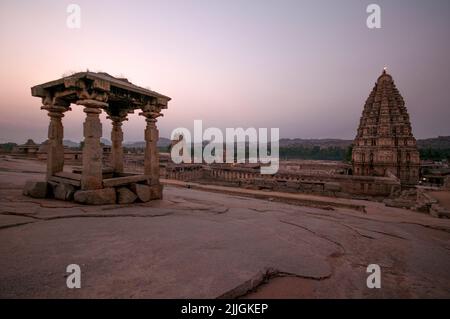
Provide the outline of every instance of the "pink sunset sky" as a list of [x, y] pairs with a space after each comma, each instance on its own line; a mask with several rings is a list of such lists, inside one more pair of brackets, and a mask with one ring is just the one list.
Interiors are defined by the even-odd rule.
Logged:
[[[30, 86], [56, 79], [72, 71], [103, 71], [115, 76], [124, 76], [137, 85], [150, 88], [172, 98], [164, 117], [158, 121], [161, 136], [168, 137], [173, 129], [180, 127], [192, 128], [194, 119], [202, 119], [205, 126], [224, 127], [279, 127], [281, 137], [316, 138], [354, 138], [364, 103], [383, 67], [387, 66], [407, 104], [416, 138], [450, 135], [450, 107], [449, 103], [450, 81], [450, 1], [361, 1], [357, 0], [337, 1], [274, 1], [270, 0], [152, 1], [35, 1], [1, 0], [0, 5], [0, 144], [9, 141], [22, 143], [29, 137], [40, 143], [46, 139], [48, 122], [46, 112], [40, 110], [40, 99], [31, 96]], [[65, 139], [81, 140], [84, 115], [80, 106], [74, 105], [64, 118]], [[143, 140], [145, 120], [135, 113], [124, 126], [125, 141]], [[378, 3], [382, 10], [382, 29], [368, 29], [366, 8], [369, 3]], [[71, 2], [81, 6], [81, 29], [71, 29], [66, 26], [67, 7]], [[111, 126], [102, 114], [103, 136], [108, 139]]]

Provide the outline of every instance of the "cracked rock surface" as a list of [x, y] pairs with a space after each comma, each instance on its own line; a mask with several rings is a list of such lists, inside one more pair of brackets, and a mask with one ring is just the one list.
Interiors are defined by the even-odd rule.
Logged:
[[[90, 206], [48, 199], [33, 199], [22, 195], [22, 187], [28, 179], [43, 180], [45, 167], [43, 163], [2, 158], [0, 164], [0, 297], [7, 298], [91, 298], [121, 297], [126, 298], [213, 298], [222, 296], [235, 297], [314, 297], [336, 298], [450, 297], [450, 220], [443, 220], [397, 208], [389, 208], [380, 203], [361, 201], [350, 201], [367, 207], [366, 213], [343, 209], [328, 210], [170, 186], [164, 187], [164, 199], [143, 204]], [[368, 289], [366, 285], [366, 266], [379, 263], [382, 273], [382, 289]], [[77, 263], [81, 268], [81, 289], [68, 289], [66, 285], [66, 266]]]

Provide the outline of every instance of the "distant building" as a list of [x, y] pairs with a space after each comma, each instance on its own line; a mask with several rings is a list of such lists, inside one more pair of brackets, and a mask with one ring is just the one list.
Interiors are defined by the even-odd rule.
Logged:
[[[41, 160], [47, 160], [48, 154], [49, 141], [47, 140], [40, 144], [35, 143], [32, 139], [28, 139], [26, 143], [19, 145], [15, 146], [12, 151], [11, 154], [18, 157], [24, 157]], [[64, 146], [64, 160], [71, 164], [75, 163], [77, 164], [82, 162], [82, 150], [75, 148], [71, 148]], [[105, 163], [110, 161], [111, 153], [111, 146], [101, 143], [103, 160]]]
[[36, 155], [39, 150], [40, 146], [40, 144], [36, 144], [32, 139], [28, 139], [26, 143], [19, 145], [15, 146], [12, 151], [12, 154], [16, 155], [20, 155], [28, 157], [36, 157]]
[[419, 181], [420, 158], [415, 139], [412, 133], [411, 125], [405, 103], [394, 83], [392, 76], [384, 71], [377, 81], [365, 104], [356, 137], [354, 141], [352, 154], [353, 174], [361, 176], [386, 176], [390, 173], [399, 178], [403, 185], [414, 185]]
[[[72, 149], [67, 147], [64, 147], [64, 158], [67, 162], [74, 163], [81, 163], [82, 158], [82, 154], [81, 150]], [[49, 141], [47, 140], [40, 144], [39, 150], [37, 153], [37, 159], [42, 160], [47, 160], [48, 156], [48, 153]]]
[[441, 161], [437, 162], [433, 161], [421, 161], [420, 173], [421, 179], [419, 183], [422, 185], [442, 187], [443, 186], [448, 188], [450, 185], [450, 168], [447, 162]]

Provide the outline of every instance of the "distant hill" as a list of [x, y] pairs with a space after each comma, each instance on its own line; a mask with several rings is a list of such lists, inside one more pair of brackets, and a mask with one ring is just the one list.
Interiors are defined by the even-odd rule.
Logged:
[[105, 138], [101, 138], [100, 141], [102, 144], [106, 145], [111, 146], [112, 144], [110, 140]]
[[[125, 147], [130, 148], [144, 148], [146, 144], [145, 141], [139, 141], [135, 142], [126, 142], [122, 145]], [[171, 144], [171, 140], [167, 138], [161, 137], [160, 137], [157, 143], [157, 146], [160, 147], [167, 147]]]
[[423, 149], [429, 148], [436, 149], [450, 149], [450, 136], [440, 136], [436, 138], [421, 139], [417, 140], [417, 142], [418, 148]]
[[63, 140], [63, 145], [70, 148], [74, 148], [79, 147], [80, 144], [76, 142], [69, 140]]
[[[75, 142], [71, 140], [63, 140], [63, 145], [70, 148], [77, 148], [81, 145], [80, 144], [79, 142]], [[111, 146], [111, 141], [105, 138], [101, 138], [100, 141], [102, 144]]]
[[[313, 147], [318, 146], [322, 148], [325, 147], [332, 147], [347, 148], [352, 144], [353, 140], [339, 139], [300, 139], [302, 138], [289, 139], [283, 138], [285, 139], [280, 139], [279, 147], [294, 147], [298, 146], [309, 147]], [[419, 139], [417, 141], [418, 148], [421, 149], [429, 148], [436, 149], [450, 149], [450, 136], [440, 136], [435, 138]]]
[[[321, 148], [335, 147], [342, 148], [348, 148], [354, 140], [340, 139], [333, 139], [329, 138], [325, 139], [306, 139], [296, 138], [292, 139], [286, 138], [282, 138], [279, 142], [279, 147], [296, 147], [300, 146], [305, 147], [314, 147], [318, 146]], [[423, 149], [429, 148], [434, 149], [450, 149], [450, 136], [440, 136], [435, 138], [419, 139], [417, 141], [418, 148]], [[136, 142], [125, 142], [123, 146], [133, 148], [145, 148], [145, 141], [138, 141]], [[169, 146], [171, 142], [169, 138], [161, 137], [158, 141], [158, 147], [165, 147]], [[63, 144], [68, 147], [79, 147], [79, 143], [71, 140], [64, 140]], [[101, 142], [106, 145], [111, 145], [110, 139], [102, 138]]]
[[159, 148], [160, 147], [167, 147], [171, 144], [171, 140], [167, 138], [161, 137], [160, 137], [157, 144]]
[[297, 146], [310, 147], [318, 146], [322, 148], [330, 147], [334, 147], [345, 148], [349, 147], [353, 141], [352, 140], [338, 139], [303, 139], [299, 138], [291, 139], [282, 138], [279, 142], [279, 147], [293, 147]]

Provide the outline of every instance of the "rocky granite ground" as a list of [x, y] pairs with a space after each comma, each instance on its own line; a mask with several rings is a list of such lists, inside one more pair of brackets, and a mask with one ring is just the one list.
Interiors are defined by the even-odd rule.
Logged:
[[[343, 298], [450, 297], [450, 221], [373, 202], [348, 201], [352, 204], [365, 206], [365, 211], [342, 207], [327, 207], [323, 209], [239, 196], [235, 194], [215, 192], [167, 185], [164, 190], [164, 199], [144, 204], [89, 206], [48, 199], [33, 199], [22, 195], [22, 187], [28, 179], [43, 180], [45, 168], [44, 163], [2, 157], [0, 161], [0, 297], [7, 298], [88, 298], [92, 297], [155, 298], [276, 297], [298, 298]], [[368, 289], [366, 285], [366, 267], [370, 264], [380, 264], [382, 274], [381, 289]], [[66, 285], [66, 266], [77, 263], [81, 268], [81, 289], [68, 289]]]

